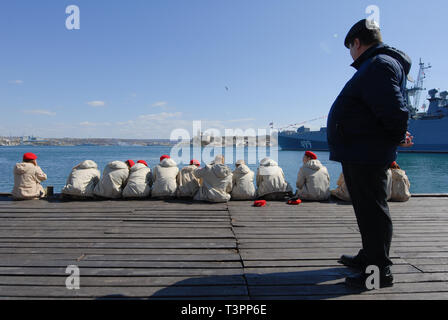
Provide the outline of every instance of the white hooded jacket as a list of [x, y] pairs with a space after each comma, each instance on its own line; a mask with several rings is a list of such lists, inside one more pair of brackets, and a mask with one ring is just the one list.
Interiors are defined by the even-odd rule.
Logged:
[[181, 198], [193, 198], [195, 194], [196, 194], [200, 187], [200, 179], [196, 178], [194, 172], [199, 168], [194, 165], [190, 165], [181, 169], [181, 170], [177, 177], [177, 181], [178, 187], [177, 196]]
[[234, 170], [233, 173], [231, 198], [235, 200], [250, 200], [254, 199], [256, 191], [254, 184], [254, 173], [246, 164], [242, 164]]
[[177, 177], [179, 170], [175, 161], [170, 158], [167, 158], [161, 161], [153, 170], [152, 180], [153, 179], [152, 197], [175, 197], [177, 190]]
[[232, 190], [232, 172], [226, 165], [222, 164], [214, 164], [212, 165], [207, 165], [204, 167], [195, 171], [195, 176], [200, 179], [202, 179], [202, 185], [194, 197], [194, 200], [213, 202], [225, 202], [229, 201], [231, 197], [230, 193]]
[[125, 162], [119, 161], [113, 161], [106, 165], [102, 176], [100, 182], [96, 186], [94, 190], [94, 194], [101, 197], [114, 199], [121, 198], [123, 190], [127, 182], [129, 175], [129, 170], [128, 166]]
[[391, 169], [392, 175], [392, 181], [391, 196], [390, 200], [395, 201], [404, 202], [408, 201], [411, 197], [410, 188], [410, 183], [408, 178], [404, 170], [398, 169]]
[[145, 165], [141, 163], [138, 163], [130, 168], [130, 172], [129, 176], [128, 181], [123, 191], [123, 198], [137, 198], [148, 197], [150, 194], [151, 188], [150, 190], [151, 178], [151, 170]]
[[90, 160], [86, 160], [75, 166], [72, 170], [62, 191], [63, 194], [68, 195], [83, 197], [93, 197], [95, 187], [100, 179], [100, 173], [97, 165], [94, 161]]
[[386, 173], [387, 177], [387, 199], [388, 201], [391, 200], [392, 192], [392, 170], [390, 169], [388, 169]]
[[330, 196], [330, 178], [326, 167], [323, 166], [320, 161], [316, 159], [307, 161], [301, 168], [298, 173], [296, 185], [298, 189], [297, 190], [297, 194], [300, 199], [307, 200], [311, 200], [318, 201], [327, 200]]
[[343, 173], [341, 173], [337, 182], [337, 188], [333, 190], [330, 191], [333, 196], [338, 198], [344, 201], [346, 201], [350, 202], [351, 200], [351, 198], [346, 185]]
[[263, 197], [270, 194], [275, 193], [291, 193], [292, 189], [289, 183], [285, 179], [284, 172], [273, 159], [266, 158], [260, 161], [260, 166], [257, 171], [256, 183], [258, 188], [257, 191], [257, 197]]
[[[348, 190], [347, 185], [346, 185], [343, 173], [342, 172], [337, 182], [338, 187], [336, 189], [332, 190], [331, 191], [331, 195], [332, 195], [344, 201], [351, 201], [351, 197]], [[392, 190], [392, 173], [390, 169], [389, 168], [386, 172], [387, 179], [386, 192], [387, 196], [387, 200], [391, 200]]]
[[14, 168], [14, 187], [12, 193], [13, 199], [18, 200], [37, 199], [45, 196], [45, 192], [40, 182], [47, 180], [47, 176], [42, 170], [39, 166], [35, 166], [33, 163], [21, 162], [23, 163], [17, 163]]

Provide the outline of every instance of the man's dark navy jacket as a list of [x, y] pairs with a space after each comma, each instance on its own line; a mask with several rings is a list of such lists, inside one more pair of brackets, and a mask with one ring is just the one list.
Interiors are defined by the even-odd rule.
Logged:
[[327, 135], [330, 152], [330, 160], [349, 163], [387, 165], [396, 160], [398, 145], [404, 141], [407, 129], [409, 116], [405, 94], [406, 79], [411, 67], [410, 57], [400, 51], [382, 44], [378, 44], [368, 49], [352, 64], [358, 71], [346, 85], [334, 103], [329, 113], [327, 125]]

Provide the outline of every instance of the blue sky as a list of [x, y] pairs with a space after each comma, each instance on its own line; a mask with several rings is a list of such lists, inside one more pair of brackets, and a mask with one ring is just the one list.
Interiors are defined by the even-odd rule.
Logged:
[[[416, 76], [419, 57], [434, 66], [427, 74], [426, 88], [448, 89], [447, 43], [445, 39], [447, 2], [443, 0], [370, 1], [354, 0], [325, 1], [279, 0], [71, 0], [1, 1], [0, 8], [0, 38], [2, 42], [0, 57], [0, 135], [33, 135], [47, 137], [167, 138], [174, 128], [183, 128], [192, 131], [192, 120], [202, 120], [203, 128], [267, 128], [269, 121], [282, 126], [327, 115], [332, 103], [346, 82], [354, 74], [349, 53], [342, 43], [349, 28], [357, 21], [368, 16], [365, 12], [367, 5], [377, 5], [380, 10], [380, 22], [385, 42], [406, 52], [413, 60], [412, 76]], [[67, 30], [65, 8], [73, 3], [80, 8], [81, 30]], [[326, 119], [308, 123], [312, 127], [324, 126]]]

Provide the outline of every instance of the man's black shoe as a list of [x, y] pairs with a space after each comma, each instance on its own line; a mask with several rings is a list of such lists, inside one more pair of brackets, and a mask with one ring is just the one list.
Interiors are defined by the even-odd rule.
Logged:
[[[350, 287], [363, 289], [368, 290], [366, 282], [372, 283], [371, 279], [367, 279], [373, 274], [366, 274], [365, 271], [356, 275], [345, 278], [345, 284]], [[389, 267], [386, 268], [380, 271], [379, 284], [379, 288], [392, 287], [394, 279]]]
[[354, 256], [346, 255], [342, 255], [338, 262], [348, 267], [356, 269], [360, 271], [365, 271], [367, 264], [362, 261], [361, 260], [359, 256], [360, 255]]

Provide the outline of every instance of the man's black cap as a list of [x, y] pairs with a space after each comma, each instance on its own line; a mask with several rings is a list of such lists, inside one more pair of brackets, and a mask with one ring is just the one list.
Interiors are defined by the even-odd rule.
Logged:
[[378, 33], [380, 30], [379, 26], [377, 22], [373, 20], [362, 19], [352, 26], [347, 35], [344, 42], [345, 47], [349, 48], [349, 46], [353, 41], [356, 38], [363, 34], [376, 33], [374, 32]]

